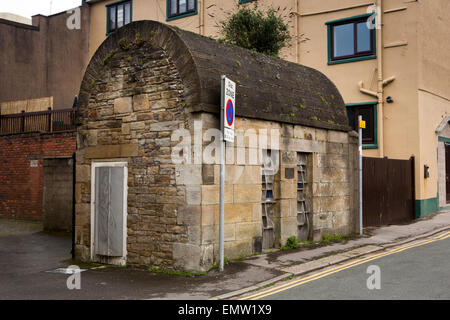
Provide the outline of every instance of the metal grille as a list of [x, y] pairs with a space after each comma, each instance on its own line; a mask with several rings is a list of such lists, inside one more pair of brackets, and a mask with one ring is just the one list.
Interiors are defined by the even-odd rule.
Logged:
[[304, 153], [297, 153], [297, 168], [298, 172], [297, 191], [297, 210], [298, 232], [298, 239], [303, 240], [307, 240], [309, 233], [309, 218], [307, 202], [307, 164], [308, 154]]
[[263, 249], [272, 248], [274, 247], [274, 225], [273, 221], [274, 207], [275, 202], [274, 199], [273, 185], [274, 179], [274, 170], [272, 161], [271, 156], [271, 150], [263, 152], [262, 179], [262, 227], [263, 241], [262, 245]]

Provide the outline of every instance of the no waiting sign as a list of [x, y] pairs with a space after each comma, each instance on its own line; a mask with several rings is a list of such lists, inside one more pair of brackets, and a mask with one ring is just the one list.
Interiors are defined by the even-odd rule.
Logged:
[[224, 76], [222, 79], [222, 95], [223, 99], [222, 103], [223, 111], [223, 129], [224, 141], [230, 142], [234, 142], [235, 115], [235, 105], [236, 87], [236, 83]]

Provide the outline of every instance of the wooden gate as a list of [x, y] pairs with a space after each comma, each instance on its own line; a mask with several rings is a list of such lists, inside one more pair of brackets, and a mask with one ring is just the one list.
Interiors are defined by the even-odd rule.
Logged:
[[415, 218], [415, 201], [414, 178], [414, 158], [412, 157], [408, 160], [399, 160], [384, 158], [375, 158], [363, 157], [363, 227], [404, 223], [411, 221]]

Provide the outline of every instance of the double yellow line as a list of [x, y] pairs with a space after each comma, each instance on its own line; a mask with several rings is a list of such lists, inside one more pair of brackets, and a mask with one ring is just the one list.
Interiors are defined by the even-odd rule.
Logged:
[[443, 240], [450, 237], [450, 230], [438, 236], [430, 238], [425, 239], [414, 243], [406, 245], [396, 248], [368, 257], [359, 259], [334, 268], [328, 269], [318, 273], [286, 283], [264, 291], [248, 296], [244, 297], [238, 300], [255, 300], [284, 291], [289, 289], [327, 276], [341, 271], [373, 260], [409, 249], [415, 247], [424, 245], [433, 242]]

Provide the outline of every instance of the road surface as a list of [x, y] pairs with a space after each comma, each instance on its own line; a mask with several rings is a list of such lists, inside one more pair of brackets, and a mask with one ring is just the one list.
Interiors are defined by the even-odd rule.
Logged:
[[[442, 233], [439, 239], [423, 240], [419, 242], [399, 247], [390, 251], [376, 254], [321, 271], [296, 278], [273, 286], [247, 296], [243, 299], [256, 300], [298, 300], [321, 299], [384, 299], [388, 300], [395, 299], [450, 299], [450, 233]], [[369, 266], [379, 267], [380, 275], [379, 288], [369, 289], [367, 283], [370, 276], [369, 286], [373, 288], [375, 272], [371, 269], [368, 270]]]

